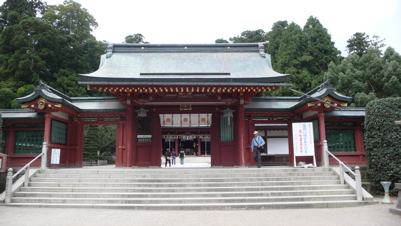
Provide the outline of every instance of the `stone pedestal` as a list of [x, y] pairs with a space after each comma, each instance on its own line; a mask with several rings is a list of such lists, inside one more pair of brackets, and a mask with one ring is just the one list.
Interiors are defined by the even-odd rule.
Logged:
[[398, 196], [396, 204], [396, 208], [390, 208], [390, 212], [393, 213], [401, 215], [401, 183], [395, 183], [395, 189], [399, 190], [398, 191]]

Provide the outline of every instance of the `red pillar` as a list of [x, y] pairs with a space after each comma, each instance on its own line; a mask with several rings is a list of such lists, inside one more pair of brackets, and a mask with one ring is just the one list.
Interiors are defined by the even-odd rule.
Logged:
[[201, 154], [201, 139], [199, 135], [198, 140], [198, 155], [200, 158]]
[[[50, 145], [51, 133], [51, 122], [52, 118], [51, 113], [51, 109], [49, 108], [46, 109], [45, 117], [44, 134], [44, 143], [45, 141], [48, 147]], [[49, 166], [50, 166], [51, 150], [51, 148], [48, 148], [47, 151], [47, 156], [46, 165]]]
[[45, 141], [48, 145], [50, 144], [51, 130], [51, 118], [52, 120], [51, 113], [51, 109], [49, 108], [48, 107], [45, 114], [45, 118], [44, 135], [44, 143]]
[[242, 104], [241, 103], [238, 107], [238, 111], [237, 115], [238, 119], [237, 118], [238, 126], [238, 146], [239, 166], [241, 167], [245, 167], [245, 137], [246, 139], [245, 132], [246, 134], [245, 125], [245, 120], [244, 105]]
[[[126, 162], [125, 167], [129, 167], [133, 166], [134, 159], [133, 158], [133, 151], [134, 147], [133, 143], [134, 135], [133, 137], [134, 118], [133, 120], [134, 115], [133, 106], [131, 105], [127, 105], [126, 112], [125, 132], [125, 136], [124, 137], [125, 141], [125, 145], [126, 157], [127, 158], [125, 162]], [[136, 140], [136, 135], [135, 138]]]
[[[323, 165], [323, 157], [325, 153], [324, 152], [323, 141], [326, 140], [325, 121], [325, 117], [324, 112], [320, 112], [322, 113], [318, 113], [319, 127], [320, 142], [319, 143], [317, 146], [317, 150], [315, 150], [316, 162], [317, 165]], [[316, 148], [316, 145], [315, 146]]]
[[80, 167], [82, 166], [83, 156], [84, 137], [84, 125], [82, 122], [78, 121], [76, 127], [77, 128], [76, 139], [77, 146], [76, 153], [75, 166], [79, 166]]
[[294, 155], [293, 140], [293, 136], [292, 123], [288, 123], [287, 125], [288, 131], [288, 136], [289, 152], [289, 164], [290, 166], [294, 165]]
[[153, 112], [152, 117], [152, 146], [151, 151], [152, 149], [151, 157], [151, 161], [150, 165], [152, 166], [156, 166], [160, 167], [160, 160], [162, 153], [162, 133], [160, 121], [159, 114], [155, 112]]
[[322, 141], [326, 140], [325, 123], [325, 116], [323, 112], [319, 113], [318, 112], [319, 128], [320, 141]]
[[175, 150], [178, 155], [180, 151], [180, 150], [178, 146], [178, 136], [175, 140]]
[[220, 129], [220, 113], [221, 115], [220, 109], [215, 109], [217, 110], [213, 112], [212, 117], [212, 122], [210, 130], [210, 145], [211, 165], [212, 167], [217, 166], [222, 166], [221, 157], [221, 152], [220, 148], [221, 144]]
[[123, 147], [124, 141], [123, 137], [124, 131], [124, 125], [121, 121], [117, 126], [116, 137], [116, 167], [123, 167], [123, 152], [124, 148]]

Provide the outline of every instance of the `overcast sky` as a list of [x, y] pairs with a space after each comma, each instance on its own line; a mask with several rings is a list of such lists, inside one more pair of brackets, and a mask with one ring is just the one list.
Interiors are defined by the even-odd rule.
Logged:
[[[401, 1], [397, 0], [337, 0], [333, 1], [315, 0], [248, 0], [244, 1], [210, 0], [193, 1], [187, 0], [75, 0], [92, 14], [100, 26], [92, 33], [98, 40], [118, 43], [122, 43], [127, 35], [141, 33], [147, 41], [153, 44], [174, 43], [212, 43], [219, 38], [227, 39], [239, 35], [242, 31], [262, 29], [266, 32], [271, 30], [273, 23], [282, 20], [293, 22], [303, 27], [310, 16], [316, 17], [328, 31], [337, 48], [346, 56], [345, 47], [349, 38], [356, 32], [364, 32], [371, 37], [377, 35], [386, 39], [385, 43], [401, 54]], [[47, 0], [48, 4], [61, 4], [64, 0]]]

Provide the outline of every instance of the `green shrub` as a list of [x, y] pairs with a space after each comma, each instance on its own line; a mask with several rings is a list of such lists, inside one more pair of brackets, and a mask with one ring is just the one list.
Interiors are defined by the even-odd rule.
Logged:
[[386, 98], [372, 101], [366, 106], [365, 127], [365, 145], [367, 156], [369, 163], [369, 167], [368, 171], [371, 176], [373, 188], [378, 192], [383, 193], [383, 188], [379, 181], [391, 181], [390, 192], [395, 195], [394, 184], [401, 182], [401, 130], [395, 123], [395, 121], [401, 121], [401, 98]]

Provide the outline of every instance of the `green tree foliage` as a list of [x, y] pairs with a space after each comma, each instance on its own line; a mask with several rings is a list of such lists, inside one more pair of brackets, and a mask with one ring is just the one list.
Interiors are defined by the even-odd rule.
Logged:
[[366, 53], [361, 56], [354, 54], [347, 57], [339, 64], [331, 63], [327, 71], [324, 76], [325, 79], [329, 79], [331, 83], [336, 89], [339, 92], [345, 95], [353, 97], [353, 106], [365, 107], [368, 102], [377, 98], [396, 97], [401, 96], [401, 56], [390, 47], [388, 47], [383, 56], [378, 48], [369, 48]]
[[220, 39], [216, 39], [215, 42], [216, 43], [228, 43], [230, 42], [222, 38], [218, 38]]
[[16, 95], [11, 89], [7, 88], [1, 88], [0, 91], [0, 109], [4, 109], [11, 108], [11, 103], [16, 97]]
[[86, 161], [98, 160], [99, 156], [98, 155], [98, 150], [100, 153], [99, 145], [96, 138], [99, 131], [98, 126], [96, 125], [86, 125], [84, 131], [84, 145], [83, 156], [83, 160]]
[[[115, 125], [86, 125], [84, 132], [84, 161], [96, 160], [101, 159], [99, 160], [107, 159], [109, 163], [113, 163], [114, 159], [113, 156], [115, 155], [116, 127]], [[99, 151], [99, 156], [97, 155]]]
[[[63, 4], [47, 6], [38, 0], [6, 0], [0, 8], [0, 89], [5, 88], [10, 89], [19, 98], [18, 89], [27, 85], [35, 85], [41, 80], [69, 96], [85, 96], [89, 94], [83, 86], [77, 85], [78, 73], [89, 73], [97, 69], [100, 61], [100, 55], [104, 53], [105, 46], [89, 33], [98, 26], [95, 20], [80, 4], [70, 0], [66, 0]], [[17, 107], [19, 106], [14, 100], [14, 104], [10, 102], [4, 105], [10, 107]]]
[[362, 55], [366, 53], [370, 45], [369, 42], [369, 35], [365, 35], [367, 34], [361, 32], [357, 32], [348, 40], [347, 41], [348, 45], [346, 46], [347, 48], [347, 50], [350, 55], [355, 53], [356, 54], [361, 57]]
[[[266, 52], [272, 55], [273, 68], [278, 72], [292, 75], [289, 82], [293, 84], [293, 89], [304, 92], [308, 92], [323, 82], [323, 75], [327, 70], [330, 62], [338, 63], [340, 59], [340, 51], [336, 49], [327, 30], [320, 22], [317, 18], [310, 16], [302, 30], [299, 25], [285, 21], [279, 21], [273, 24], [271, 31], [267, 33], [267, 38], [269, 43], [266, 47]], [[294, 93], [284, 89], [283, 91], [274, 91], [272, 95], [277, 95], [282, 96], [295, 95]]]
[[57, 58], [53, 58], [52, 67], [53, 77], [49, 85], [70, 96], [82, 96], [86, 95], [84, 87], [77, 85], [78, 73], [89, 73], [96, 70], [99, 64], [99, 56], [104, 53], [105, 47], [101, 42], [97, 41], [91, 33], [98, 25], [94, 17], [84, 8], [78, 3], [71, 0], [67, 0], [61, 5], [48, 6], [43, 15], [43, 19], [50, 24], [56, 30], [60, 33], [59, 39], [60, 44], [56, 54]]
[[136, 34], [126, 36], [125, 39], [125, 43], [132, 43], [143, 44], [147, 44], [149, 43], [145, 41], [145, 37], [141, 34], [140, 33], [136, 33]]
[[286, 31], [286, 29], [288, 26], [288, 22], [286, 21], [279, 21], [275, 23], [274, 23], [271, 30], [267, 33], [266, 37], [269, 43], [265, 47], [266, 53], [272, 54], [271, 55], [272, 63], [274, 66], [277, 61], [278, 56], [278, 52], [281, 44], [281, 39]]
[[373, 186], [376, 191], [384, 191], [379, 181], [389, 181], [393, 182], [390, 188], [393, 194], [397, 193], [393, 190], [395, 181], [397, 183], [401, 182], [401, 129], [393, 122], [401, 120], [401, 98], [388, 98], [372, 101], [366, 106], [365, 129], [365, 147], [369, 163], [369, 167], [368, 171], [371, 176]]
[[[331, 61], [335, 63], [339, 62], [341, 52], [335, 48], [334, 44], [335, 43], [331, 41], [331, 37], [326, 28], [323, 27], [323, 26], [317, 18], [311, 16], [307, 21], [303, 29], [303, 33], [306, 35], [307, 43], [307, 51], [306, 55], [310, 57], [309, 60], [305, 60], [305, 64], [309, 72], [314, 75], [323, 76], [323, 73], [327, 71], [328, 65]], [[322, 82], [316, 81], [320, 84]], [[318, 84], [313, 85], [317, 86]]]
[[266, 40], [266, 34], [262, 29], [258, 29], [253, 31], [249, 30], [242, 32], [241, 35], [233, 37], [230, 37], [229, 40], [234, 43], [248, 43], [261, 42], [265, 42]]

